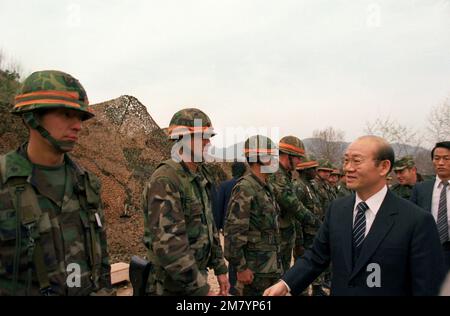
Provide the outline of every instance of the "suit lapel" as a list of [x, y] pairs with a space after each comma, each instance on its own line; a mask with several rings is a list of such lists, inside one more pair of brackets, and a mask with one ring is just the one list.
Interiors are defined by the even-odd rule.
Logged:
[[425, 191], [424, 202], [425, 210], [431, 212], [432, 208], [432, 199], [435, 180], [431, 181], [428, 181], [430, 182], [426, 183]]
[[352, 241], [353, 219], [353, 215], [355, 200], [355, 195], [353, 195], [344, 206], [344, 212], [342, 216], [342, 222], [343, 220], [342, 226], [344, 230], [343, 233], [343, 242], [342, 240], [344, 256], [348, 269], [348, 271], [352, 271]]
[[395, 216], [391, 216], [397, 213], [397, 210], [395, 208], [395, 201], [393, 201], [393, 195], [389, 190], [377, 214], [370, 230], [366, 238], [362, 247], [360, 255], [351, 274], [350, 279], [356, 276], [357, 273], [361, 270], [377, 249], [379, 245], [386, 235], [391, 229], [394, 223]]

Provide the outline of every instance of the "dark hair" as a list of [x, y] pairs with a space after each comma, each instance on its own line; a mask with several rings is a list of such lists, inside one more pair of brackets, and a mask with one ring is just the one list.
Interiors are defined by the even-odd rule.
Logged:
[[231, 171], [233, 178], [239, 178], [243, 176], [246, 170], [246, 167], [244, 162], [233, 162], [231, 166]]
[[390, 168], [388, 174], [392, 171], [395, 160], [395, 154], [393, 149], [391, 145], [387, 143], [383, 143], [385, 144], [381, 144], [375, 156], [375, 159], [378, 163], [378, 165], [381, 161], [388, 160], [390, 161]]
[[435, 147], [433, 148], [431, 152], [431, 157], [433, 161], [434, 158], [434, 152], [436, 148], [445, 148], [449, 150], [450, 150], [450, 141], [442, 141], [444, 142], [440, 142], [436, 143]]

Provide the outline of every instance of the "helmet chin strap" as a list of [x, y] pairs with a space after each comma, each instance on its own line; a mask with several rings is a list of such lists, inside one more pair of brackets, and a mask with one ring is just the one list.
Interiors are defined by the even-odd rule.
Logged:
[[49, 141], [52, 146], [59, 152], [64, 153], [72, 150], [75, 145], [75, 141], [61, 141], [57, 140], [53, 137], [50, 134], [40, 123], [33, 112], [29, 112], [22, 115], [25, 122], [32, 128], [38, 131], [41, 136]]

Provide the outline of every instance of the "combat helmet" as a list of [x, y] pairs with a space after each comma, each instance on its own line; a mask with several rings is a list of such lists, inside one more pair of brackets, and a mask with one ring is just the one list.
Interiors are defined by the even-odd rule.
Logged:
[[16, 115], [20, 115], [29, 126], [37, 131], [45, 138], [57, 149], [64, 152], [72, 149], [75, 144], [75, 141], [63, 141], [57, 140], [51, 136], [49, 132], [40, 124], [38, 117], [35, 115], [39, 110], [63, 108], [82, 112], [82, 120], [91, 119], [94, 115], [91, 111], [85, 90], [78, 80], [66, 73], [54, 70], [36, 71], [26, 78], [19, 92], [15, 98], [15, 103], [11, 113]]
[[317, 168], [318, 172], [320, 170], [333, 172], [334, 168], [332, 164], [328, 160], [324, 159], [321, 159], [318, 161], [319, 165]]
[[284, 136], [279, 142], [279, 151], [287, 154], [293, 156], [301, 157], [305, 157], [305, 147], [302, 141], [298, 138], [294, 136]]
[[245, 143], [244, 148], [244, 155], [251, 161], [257, 161], [257, 157], [268, 156], [278, 156], [278, 150], [274, 142], [269, 138], [265, 136], [261, 135], [256, 135], [248, 138]]
[[179, 139], [185, 135], [190, 135], [198, 133], [202, 133], [208, 138], [216, 135], [212, 126], [210, 118], [202, 111], [198, 109], [194, 108], [185, 108], [175, 113], [172, 118], [169, 124], [168, 131], [169, 137], [172, 139]]

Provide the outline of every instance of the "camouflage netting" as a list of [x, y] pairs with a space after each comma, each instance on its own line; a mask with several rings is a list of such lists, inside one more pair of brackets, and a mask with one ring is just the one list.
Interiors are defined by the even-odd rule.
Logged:
[[143, 219], [140, 210], [140, 196], [145, 182], [150, 176], [160, 161], [168, 158], [170, 154], [170, 149], [167, 137], [148, 113], [145, 106], [132, 96], [121, 96], [120, 98], [93, 105], [95, 117], [85, 123], [80, 138], [80, 142], [72, 154], [84, 167], [98, 175], [101, 179], [103, 186], [102, 198], [103, 198], [108, 225], [108, 240], [112, 262], [124, 261], [128, 262], [131, 254], [145, 255], [145, 249], [142, 243], [143, 227]]

